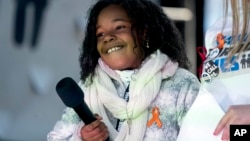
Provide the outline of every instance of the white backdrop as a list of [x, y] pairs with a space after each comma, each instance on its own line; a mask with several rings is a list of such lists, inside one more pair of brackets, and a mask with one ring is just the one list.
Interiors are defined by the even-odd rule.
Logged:
[[62, 113], [64, 106], [55, 92], [55, 86], [58, 81], [65, 76], [69, 76], [78, 81], [80, 76], [79, 74], [80, 70], [78, 61], [79, 55], [79, 48], [81, 44], [80, 39], [82, 36], [82, 31], [81, 31], [84, 21], [86, 11], [90, 5], [91, 0], [48, 0], [49, 2], [45, 12], [40, 34], [39, 42], [35, 50], [30, 47], [30, 40], [33, 22], [33, 6], [28, 7], [24, 42], [21, 46], [17, 46], [13, 41], [13, 33], [15, 10], [15, 0], [0, 0], [0, 140], [23, 141], [46, 141], [46, 135], [52, 128]]

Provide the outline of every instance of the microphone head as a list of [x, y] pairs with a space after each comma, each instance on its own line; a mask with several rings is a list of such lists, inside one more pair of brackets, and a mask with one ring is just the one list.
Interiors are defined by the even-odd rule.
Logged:
[[69, 77], [65, 77], [58, 82], [56, 86], [56, 90], [59, 96], [65, 105], [72, 108], [77, 106], [83, 102], [84, 95], [81, 89], [78, 85], [73, 79]]

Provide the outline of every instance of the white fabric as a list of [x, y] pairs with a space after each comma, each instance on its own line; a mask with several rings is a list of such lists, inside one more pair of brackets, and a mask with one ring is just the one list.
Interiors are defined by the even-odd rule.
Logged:
[[47, 141], [81, 141], [80, 135], [76, 134], [71, 135], [73, 134], [71, 133], [78, 133], [80, 132], [74, 130], [80, 130], [83, 125], [84, 124], [78, 124], [80, 125], [74, 124], [65, 124], [64, 122], [60, 121], [59, 120], [54, 128], [55, 129], [62, 129], [58, 131], [59, 130], [52, 130], [47, 136]]
[[[117, 91], [112, 82], [109, 76], [105, 73], [101, 67], [105, 67], [103, 63], [99, 61], [99, 65], [97, 66], [95, 78], [94, 76], [93, 80], [93, 84], [86, 88], [85, 100], [93, 112], [99, 113], [101, 114], [106, 125], [108, 127], [111, 140], [120, 141], [142, 141], [146, 128], [146, 124], [148, 117], [148, 107], [154, 99], [158, 93], [161, 85], [162, 77], [161, 69], [168, 65], [172, 63], [169, 58], [158, 50], [144, 61], [143, 65], [139, 68], [138, 72], [130, 82], [130, 88], [129, 92], [130, 97], [128, 102], [121, 98], [117, 95]], [[104, 109], [104, 105], [116, 118], [121, 119], [127, 119], [122, 126], [120, 132], [118, 133], [109, 121]]]
[[131, 80], [132, 75], [137, 72], [134, 72], [137, 70], [124, 70], [122, 71], [118, 70], [114, 71], [120, 76], [121, 80], [125, 85], [127, 88], [127, 86]]
[[197, 97], [190, 109], [184, 118], [182, 122], [180, 131], [178, 137], [177, 141], [221, 141], [221, 134], [217, 136], [213, 135], [214, 130], [220, 120], [224, 114], [223, 110], [220, 107], [217, 103], [213, 96], [207, 91], [203, 88], [201, 88]]
[[[124, 88], [128, 89], [126, 88], [128, 87], [133, 75], [135, 74], [135, 70], [125, 70], [121, 71], [119, 70], [114, 71], [118, 74], [124, 86]], [[119, 92], [120, 97], [123, 97], [124, 99], [124, 93], [126, 92], [123, 91], [121, 92]]]

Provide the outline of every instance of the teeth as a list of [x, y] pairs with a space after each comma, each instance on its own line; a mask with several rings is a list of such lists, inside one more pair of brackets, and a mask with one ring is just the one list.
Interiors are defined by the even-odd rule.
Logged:
[[106, 52], [109, 53], [110, 53], [120, 49], [122, 47], [114, 47], [110, 49]]

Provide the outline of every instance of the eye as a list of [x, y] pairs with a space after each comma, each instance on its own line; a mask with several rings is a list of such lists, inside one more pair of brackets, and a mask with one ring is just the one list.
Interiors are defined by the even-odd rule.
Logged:
[[101, 37], [104, 36], [104, 33], [102, 32], [100, 33], [99, 33], [96, 35], [98, 39], [99, 38]]
[[123, 25], [120, 25], [118, 26], [114, 29], [119, 30], [127, 27]]

